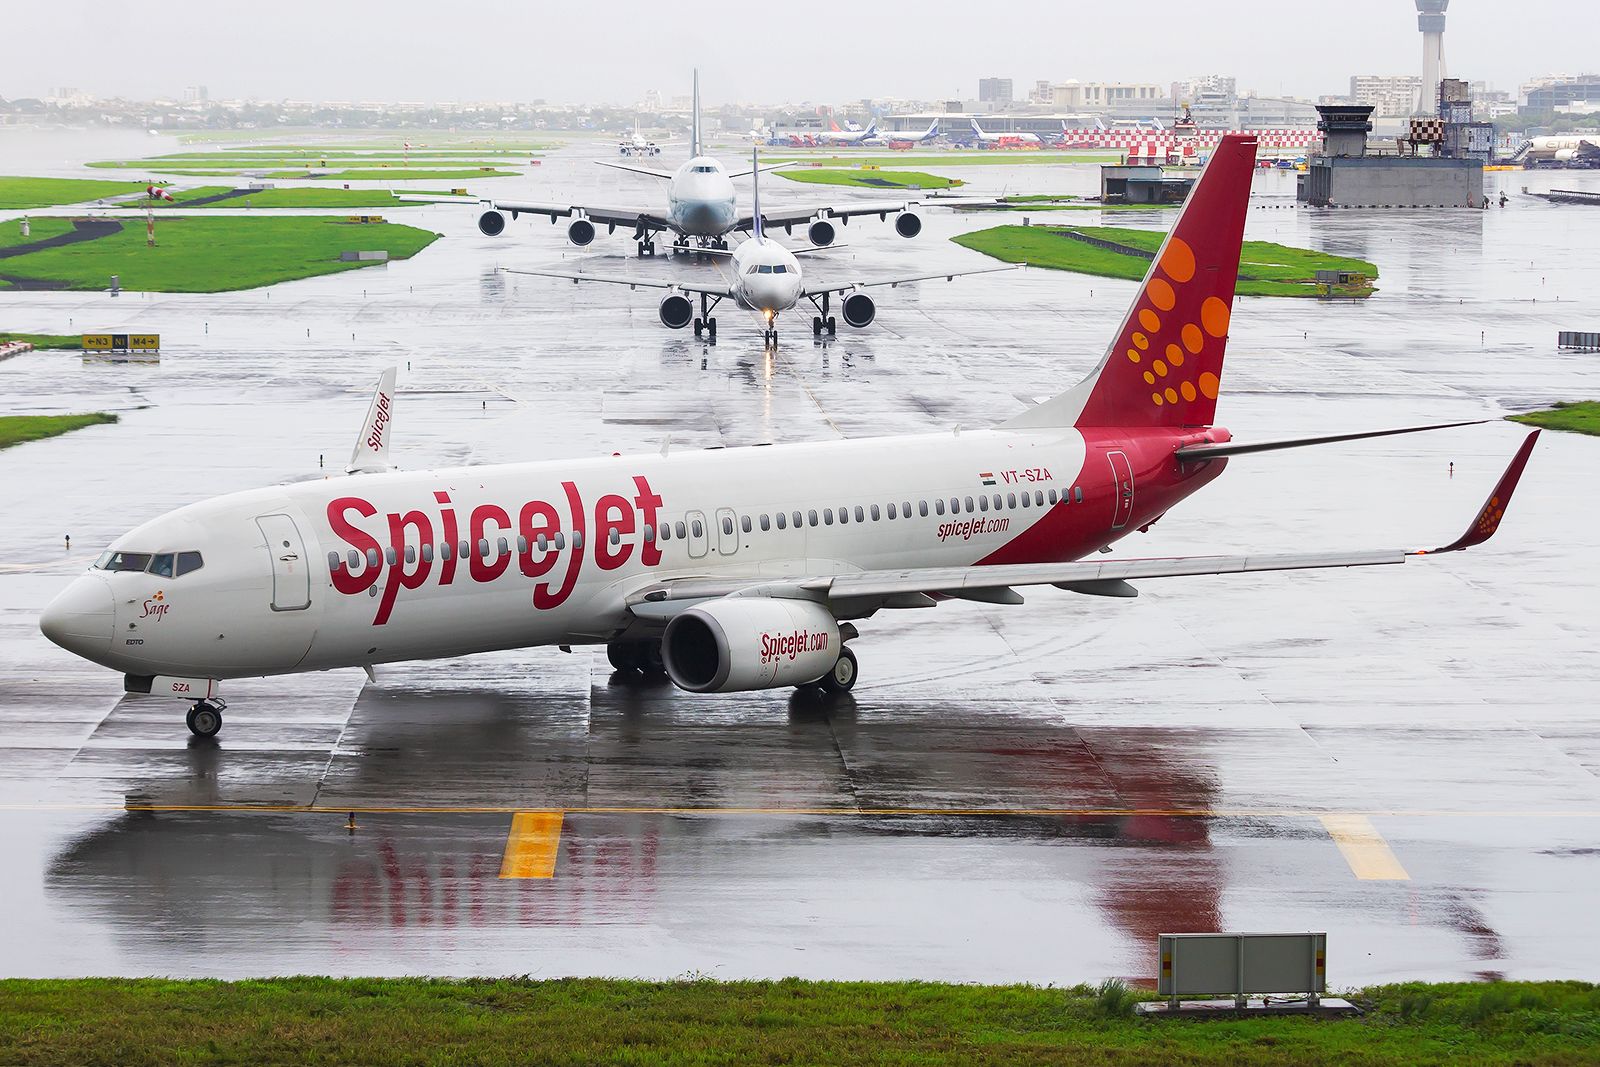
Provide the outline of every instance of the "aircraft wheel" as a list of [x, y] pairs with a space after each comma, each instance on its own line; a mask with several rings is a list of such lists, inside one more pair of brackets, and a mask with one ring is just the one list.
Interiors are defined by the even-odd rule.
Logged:
[[717, 335], [716, 318], [708, 318], [705, 321], [708, 334], [710, 339], [714, 341]]
[[821, 334], [823, 327], [823, 322], [820, 316], [813, 316], [813, 332], [814, 336], [818, 336]]
[[847, 644], [842, 648], [840, 656], [830, 671], [819, 682], [824, 691], [834, 694], [848, 693], [854, 686], [858, 676], [857, 658]]
[[826, 320], [825, 326], [828, 333], [831, 337], [836, 334], [836, 317], [830, 315]]
[[607, 645], [607, 652], [608, 660], [613, 668], [619, 672], [628, 672], [639, 668], [640, 664], [639, 651], [636, 644], [627, 642], [612, 642]]
[[222, 706], [220, 702], [208, 700], [195, 701], [186, 715], [186, 723], [191, 732], [200, 737], [207, 738], [213, 737], [220, 731], [222, 724]]
[[697, 338], [701, 336], [705, 326], [704, 320], [697, 317], [693, 322], [693, 328], [694, 334]]
[[653, 675], [658, 675], [666, 673], [662, 650], [662, 646], [659, 640], [644, 642], [642, 646], [641, 666], [645, 673]]

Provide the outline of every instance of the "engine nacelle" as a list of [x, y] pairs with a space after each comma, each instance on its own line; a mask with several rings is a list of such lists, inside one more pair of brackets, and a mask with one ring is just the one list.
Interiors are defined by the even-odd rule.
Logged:
[[922, 231], [922, 224], [919, 216], [912, 212], [906, 210], [896, 217], [894, 225], [897, 233], [904, 238], [914, 238]]
[[1553, 159], [1559, 162], [1572, 162], [1578, 159], [1580, 155], [1578, 149], [1558, 149], [1554, 154]]
[[824, 247], [832, 244], [836, 236], [836, 229], [832, 223], [822, 220], [814, 220], [808, 227], [808, 238], [813, 246]]
[[505, 216], [499, 211], [491, 209], [482, 213], [478, 221], [478, 227], [481, 233], [487, 236], [497, 236], [504, 231], [506, 224]]
[[662, 298], [658, 311], [661, 322], [670, 329], [680, 329], [688, 326], [693, 316], [693, 306], [691, 300], [680, 293], [670, 293]]
[[863, 328], [870, 325], [875, 320], [875, 302], [864, 293], [856, 292], [845, 297], [841, 304], [843, 318], [848, 325], [855, 328]]
[[578, 246], [586, 246], [594, 240], [595, 234], [595, 226], [586, 219], [580, 218], [573, 221], [569, 224], [567, 235], [571, 243]]
[[840, 626], [827, 608], [810, 600], [750, 597], [715, 600], [691, 607], [674, 617], [665, 630], [662, 646], [663, 661], [671, 681], [690, 692], [737, 692], [806, 684], [821, 678], [831, 670], [842, 652]]

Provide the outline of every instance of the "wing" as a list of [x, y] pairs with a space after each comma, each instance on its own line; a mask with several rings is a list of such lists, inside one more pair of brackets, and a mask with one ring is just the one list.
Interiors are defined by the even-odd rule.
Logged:
[[1123, 597], [1138, 595], [1130, 580], [1403, 564], [1410, 557], [1460, 551], [1486, 542], [1496, 532], [1540, 433], [1535, 429], [1527, 437], [1463, 536], [1440, 548], [1232, 556], [1206, 556], [985, 566], [943, 567], [866, 571], [762, 580], [757, 578], [692, 578], [657, 583], [638, 590], [628, 598], [630, 611], [641, 619], [663, 620], [694, 602], [728, 596], [759, 596], [808, 599], [823, 601], [840, 617], [860, 616], [885, 607], [928, 607], [936, 605], [935, 597], [973, 600], [991, 603], [1021, 603], [1014, 587], [1046, 585], [1084, 594]]
[[825, 293], [836, 293], [862, 288], [887, 285], [893, 287], [920, 281], [940, 279], [949, 280], [963, 276], [997, 272], [1015, 269], [1020, 265], [1013, 264], [1008, 266], [983, 268], [973, 270], [944, 272], [884, 278], [855, 280], [832, 285], [808, 286], [801, 292], [803, 297], [819, 296]]
[[593, 282], [628, 286], [632, 289], [643, 288], [673, 290], [731, 298], [733, 294], [730, 285], [709, 285], [624, 276], [595, 274], [584, 272], [561, 272], [499, 268], [505, 273], [554, 278], [573, 281], [574, 283]]
[[[941, 206], [949, 207], [993, 205], [999, 202], [993, 197], [961, 197], [933, 195], [923, 199], [890, 201], [884, 200], [868, 200], [852, 201], [839, 204], [763, 211], [764, 226], [788, 228], [820, 218], [842, 220], [860, 216], [877, 215], [881, 221], [893, 215], [920, 207]], [[754, 222], [752, 217], [746, 216], [739, 219], [735, 229], [749, 230]]]
[[[761, 173], [784, 169], [797, 165], [799, 161], [788, 161], [769, 165], [764, 165], [759, 168]], [[756, 168], [744, 168], [739, 170], [730, 171], [726, 174], [730, 179], [748, 176], [756, 172]]]
[[595, 223], [609, 227], [631, 227], [638, 231], [661, 231], [674, 229], [663, 216], [637, 209], [504, 199], [494, 199], [407, 193], [390, 190], [396, 199], [403, 202], [460, 204], [509, 213], [514, 218], [523, 213], [540, 215], [552, 218], [583, 217]]
[[595, 160], [596, 164], [602, 166], [629, 172], [641, 174], [657, 178], [670, 180], [674, 176], [673, 172], [651, 167], [619, 161], [605, 160]]

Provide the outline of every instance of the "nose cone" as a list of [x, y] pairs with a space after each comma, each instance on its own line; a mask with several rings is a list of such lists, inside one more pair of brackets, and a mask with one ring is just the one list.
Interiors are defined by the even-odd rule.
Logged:
[[114, 602], [108, 583], [100, 576], [91, 574], [79, 577], [44, 608], [39, 621], [41, 632], [54, 643], [82, 657], [97, 661], [103, 658], [109, 650], [113, 629]]

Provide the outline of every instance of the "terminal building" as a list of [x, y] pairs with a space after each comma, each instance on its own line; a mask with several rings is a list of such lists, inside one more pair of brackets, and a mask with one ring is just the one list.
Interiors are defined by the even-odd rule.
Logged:
[[[1445, 152], [1444, 123], [1438, 120], [1420, 119], [1412, 125], [1429, 139], [1403, 138], [1392, 153], [1370, 151], [1367, 137], [1371, 131], [1372, 105], [1321, 105], [1319, 128], [1324, 136], [1322, 154], [1309, 157], [1306, 171], [1298, 177], [1297, 200], [1313, 206], [1347, 208], [1480, 208], [1484, 206], [1483, 155]], [[1424, 155], [1416, 150], [1424, 144], [1438, 150]]]

